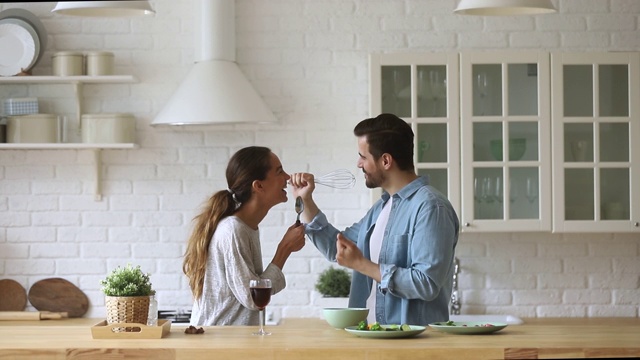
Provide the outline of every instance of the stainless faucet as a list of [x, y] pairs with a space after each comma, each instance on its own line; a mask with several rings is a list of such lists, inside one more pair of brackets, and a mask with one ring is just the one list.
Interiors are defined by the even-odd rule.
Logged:
[[452, 315], [459, 315], [461, 307], [460, 298], [458, 292], [458, 274], [460, 270], [459, 260], [456, 256], [454, 259], [454, 267], [453, 282], [451, 298], [450, 313]]

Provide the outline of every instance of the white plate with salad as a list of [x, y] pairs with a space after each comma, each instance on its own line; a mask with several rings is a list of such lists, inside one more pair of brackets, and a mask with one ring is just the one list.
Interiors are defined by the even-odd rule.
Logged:
[[429, 324], [429, 327], [439, 331], [455, 334], [488, 334], [496, 332], [505, 328], [508, 324], [495, 322], [460, 322], [449, 321], [445, 322], [437, 322]]
[[360, 337], [371, 338], [406, 338], [415, 336], [423, 332], [426, 328], [425, 326], [411, 325], [404, 324], [402, 325], [377, 325], [380, 327], [369, 327], [370, 329], [363, 328], [359, 326], [352, 326], [345, 328], [345, 331]]

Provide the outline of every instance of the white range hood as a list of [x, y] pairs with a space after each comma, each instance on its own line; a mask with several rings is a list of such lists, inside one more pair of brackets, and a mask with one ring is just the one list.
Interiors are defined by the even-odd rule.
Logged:
[[278, 121], [235, 63], [235, 15], [234, 0], [199, 0], [197, 5], [196, 48], [196, 62], [187, 76], [150, 125], [204, 125], [238, 123], [269, 123]]

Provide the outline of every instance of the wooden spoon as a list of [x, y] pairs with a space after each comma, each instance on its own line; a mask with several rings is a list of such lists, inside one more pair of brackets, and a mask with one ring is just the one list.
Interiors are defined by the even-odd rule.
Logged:
[[80, 289], [70, 282], [61, 278], [48, 278], [36, 282], [29, 290], [28, 298], [31, 304], [39, 311], [62, 312], [67, 312], [70, 317], [81, 317], [88, 311], [88, 298]]
[[27, 296], [26, 291], [22, 285], [16, 281], [11, 279], [2, 279], [0, 282], [0, 311], [22, 311], [25, 309], [27, 301]]

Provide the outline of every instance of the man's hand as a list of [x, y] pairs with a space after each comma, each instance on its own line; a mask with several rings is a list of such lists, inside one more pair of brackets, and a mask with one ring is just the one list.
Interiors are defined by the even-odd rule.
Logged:
[[301, 215], [303, 222], [308, 223], [318, 214], [319, 210], [313, 199], [312, 195], [315, 188], [314, 175], [309, 173], [292, 173], [290, 176], [289, 183], [292, 188], [294, 198], [298, 196], [302, 198], [304, 205], [304, 209], [302, 215]]
[[339, 264], [359, 272], [370, 277], [379, 283], [381, 279], [379, 265], [365, 258], [360, 250], [354, 243], [345, 237], [342, 233], [338, 233], [336, 243], [337, 252], [336, 255], [336, 259]]

